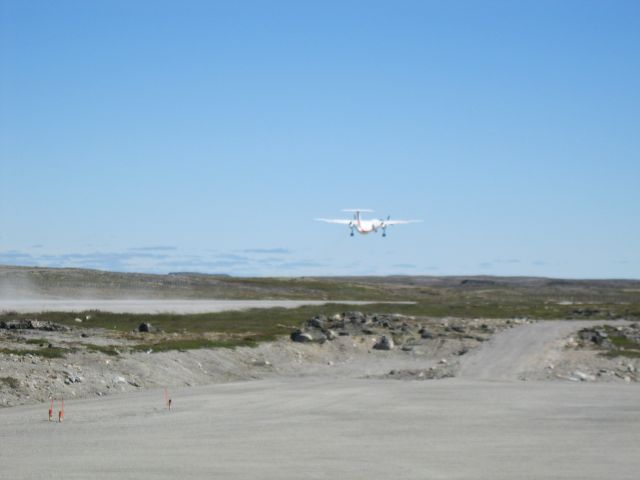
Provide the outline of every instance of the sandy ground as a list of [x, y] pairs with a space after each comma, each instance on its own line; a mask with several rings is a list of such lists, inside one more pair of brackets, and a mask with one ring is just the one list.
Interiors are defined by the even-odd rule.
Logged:
[[[164, 313], [169, 312], [183, 314], [217, 312], [233, 310], [244, 310], [254, 308], [272, 308], [276, 307], [289, 308], [295, 308], [305, 305], [323, 305], [329, 303], [341, 304], [362, 305], [381, 302], [349, 301], [283, 300], [89, 300], [63, 300], [38, 299], [16, 300], [6, 300], [0, 299], [0, 311], [10, 311], [22, 313], [34, 313], [48, 311], [71, 311], [75, 312], [91, 310], [98, 310], [116, 313]], [[380, 303], [409, 304], [414, 302], [382, 302]]]
[[[153, 389], [90, 400], [66, 400], [64, 424], [47, 422], [47, 404], [0, 409], [0, 477], [10, 479], [112, 479], [146, 478], [161, 479], [188, 478], [260, 479], [391, 478], [414, 479], [637, 479], [640, 466], [640, 384], [554, 381], [522, 381], [516, 379], [557, 355], [559, 345], [579, 324], [563, 322], [542, 322], [506, 330], [463, 359], [460, 378], [428, 381], [358, 378], [331, 374], [328, 366], [321, 375], [288, 374], [253, 381], [171, 389], [174, 411], [165, 410], [163, 389]], [[381, 367], [385, 357], [376, 357]]]

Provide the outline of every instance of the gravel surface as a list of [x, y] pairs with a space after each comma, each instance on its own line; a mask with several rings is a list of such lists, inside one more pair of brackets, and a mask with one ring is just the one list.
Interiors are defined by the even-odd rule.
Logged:
[[28, 300], [0, 300], [0, 311], [10, 311], [22, 313], [34, 313], [48, 311], [71, 311], [75, 312], [91, 310], [98, 310], [116, 313], [164, 313], [168, 312], [181, 314], [217, 312], [235, 310], [244, 310], [254, 308], [272, 308], [276, 307], [289, 308], [295, 308], [306, 305], [323, 305], [327, 303], [361, 305], [376, 303], [411, 304], [415, 302], [336, 301], [296, 300], [148, 300], [142, 299], [120, 300], [74, 300], [48, 300], [44, 299]]
[[639, 386], [550, 382], [480, 382], [456, 379], [427, 382], [412, 381], [288, 378], [172, 390], [173, 411], [163, 408], [163, 390], [153, 390], [98, 400], [68, 401], [65, 406], [65, 420], [63, 424], [46, 422], [46, 404], [0, 410], [2, 479], [172, 479], [179, 478], [270, 479], [371, 479], [376, 478], [437, 479], [599, 479], [636, 480], [640, 465], [637, 440], [640, 429]]

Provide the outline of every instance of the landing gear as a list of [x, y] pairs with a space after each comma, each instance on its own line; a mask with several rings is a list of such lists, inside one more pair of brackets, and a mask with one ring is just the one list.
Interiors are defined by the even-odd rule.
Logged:
[[386, 233], [386, 227], [384, 227], [383, 230], [382, 237], [386, 237], [387, 236]]

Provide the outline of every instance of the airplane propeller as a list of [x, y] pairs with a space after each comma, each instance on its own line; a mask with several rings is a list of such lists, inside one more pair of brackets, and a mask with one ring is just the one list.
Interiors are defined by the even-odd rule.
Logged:
[[[381, 226], [383, 230], [382, 237], [386, 237], [386, 232], [387, 224], [386, 226], [385, 221], [383, 221]], [[390, 219], [390, 215], [388, 215], [386, 221], [389, 221]]]

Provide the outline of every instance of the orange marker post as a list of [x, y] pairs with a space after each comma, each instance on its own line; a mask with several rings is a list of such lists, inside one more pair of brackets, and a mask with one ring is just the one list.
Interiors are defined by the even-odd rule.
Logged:
[[61, 409], [58, 414], [58, 419], [59, 423], [62, 423], [64, 419], [64, 399], [62, 399], [61, 402]]
[[51, 402], [50, 407], [48, 413], [48, 418], [50, 422], [53, 420], [53, 416], [54, 402], [53, 398], [51, 398]]

